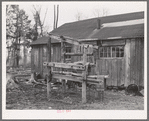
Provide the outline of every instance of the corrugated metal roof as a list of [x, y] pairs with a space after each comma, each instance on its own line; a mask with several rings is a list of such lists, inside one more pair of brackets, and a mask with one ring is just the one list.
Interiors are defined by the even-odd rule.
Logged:
[[[107, 23], [118, 22], [123, 23], [123, 25], [114, 27], [112, 26], [109, 27], [107, 26], [100, 29], [96, 29], [97, 27], [97, 20], [98, 18], [94, 18], [85, 20], [77, 21], [78, 22], [67, 23], [59, 27], [51, 32], [51, 33], [59, 35], [67, 36], [72, 38], [81, 39], [93, 39], [95, 38], [100, 40], [112, 38], [117, 37], [126, 38], [139, 37], [143, 37], [144, 35], [144, 23], [142, 24], [139, 23], [134, 25], [133, 24], [131, 25], [124, 24], [124, 21], [137, 20], [144, 19], [144, 12], [137, 12], [135, 13], [129, 13], [125, 14], [117, 15], [102, 17], [99, 18], [101, 21], [101, 26], [103, 23], [103, 25]], [[38, 39], [36, 40], [38, 41], [34, 41], [31, 45], [40, 44], [46, 44], [48, 40], [48, 37], [43, 37]], [[53, 40], [50, 42], [55, 43], [60, 42], [57, 40]]]

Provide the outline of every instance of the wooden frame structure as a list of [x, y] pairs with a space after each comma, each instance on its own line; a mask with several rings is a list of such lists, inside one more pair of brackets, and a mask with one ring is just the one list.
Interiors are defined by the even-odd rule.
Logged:
[[[93, 47], [93, 49], [98, 49], [98, 46], [95, 46], [87, 44], [83, 44], [78, 41], [68, 37], [54, 35], [50, 35], [50, 39], [49, 39], [47, 47], [48, 49], [48, 62], [44, 62], [43, 64], [45, 67], [46, 65], [48, 69], [47, 84], [47, 97], [49, 100], [49, 95], [51, 90], [51, 86], [50, 82], [52, 81], [52, 78], [62, 79], [63, 88], [63, 92], [65, 92], [66, 88], [66, 84], [65, 80], [80, 82], [82, 83], [82, 103], [86, 103], [86, 89], [87, 83], [91, 84], [95, 84], [97, 87], [97, 91], [101, 91], [103, 95], [106, 84], [106, 78], [108, 78], [108, 75], [88, 75], [88, 68], [91, 66], [95, 66], [95, 63], [91, 63], [87, 62], [87, 56], [89, 55], [93, 55], [93, 53], [89, 54], [87, 52], [87, 48], [89, 47]], [[57, 39], [61, 41], [61, 63], [53, 62], [51, 62], [51, 38]], [[83, 50], [83, 53], [78, 54], [72, 53], [65, 53], [65, 44], [66, 42], [72, 44], [80, 46]], [[71, 63], [65, 63], [65, 55], [76, 56], [83, 56], [83, 61], [79, 62]], [[65, 72], [64, 69], [78, 70], [82, 72], [82, 74], [78, 73], [69, 72]], [[61, 68], [61, 71], [53, 71], [52, 67], [57, 68]]]

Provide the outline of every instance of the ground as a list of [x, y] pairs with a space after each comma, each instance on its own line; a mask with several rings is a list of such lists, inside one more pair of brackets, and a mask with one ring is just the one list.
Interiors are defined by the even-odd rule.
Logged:
[[125, 95], [124, 91], [120, 91], [114, 92], [110, 90], [105, 91], [104, 95], [104, 99], [103, 103], [100, 99], [95, 99], [93, 91], [90, 91], [90, 95], [89, 96], [89, 91], [87, 91], [87, 103], [82, 105], [81, 100], [81, 90], [69, 89], [66, 93], [62, 93], [61, 89], [57, 90], [52, 90], [49, 101], [47, 98], [46, 86], [44, 86], [38, 85], [34, 87], [31, 85], [24, 82], [20, 82], [18, 85], [17, 89], [13, 89], [9, 90], [6, 91], [6, 109], [9, 110], [17, 109], [18, 110], [24, 110], [28, 109], [33, 110], [33, 109], [42, 110], [78, 110], [76, 109], [85, 110], [143, 110], [144, 108], [144, 97], [139, 96], [135, 96]]

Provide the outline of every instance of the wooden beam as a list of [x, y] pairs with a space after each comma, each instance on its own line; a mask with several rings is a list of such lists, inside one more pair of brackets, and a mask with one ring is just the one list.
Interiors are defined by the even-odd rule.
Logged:
[[[86, 77], [90, 78], [94, 78], [97, 79], [97, 75], [89, 75]], [[109, 78], [109, 75], [98, 75], [98, 77], [105, 78]]]
[[86, 48], [91, 47], [95, 48], [93, 49], [98, 49], [98, 46], [95, 45], [83, 44], [82, 43], [78, 41], [78, 39], [71, 38], [67, 36], [63, 36], [55, 35], [51, 33], [49, 33], [49, 36], [54, 39], [65, 42], [76, 45], [83, 46]]
[[128, 85], [130, 82], [130, 39], [128, 39], [127, 38], [126, 43], [124, 50], [125, 56], [124, 54], [125, 60], [125, 86], [129, 86]]
[[86, 68], [82, 65], [77, 65], [73, 63], [61, 63], [53, 62], [47, 63], [49, 62], [44, 62], [44, 64], [42, 65], [47, 66], [59, 68], [69, 69], [82, 70], [82, 71]]
[[[86, 101], [86, 88], [87, 74], [87, 70], [86, 68], [83, 72], [83, 76], [82, 87], [82, 103], [86, 103], [87, 99]], [[84, 66], [87, 62], [87, 48], [83, 47], [84, 54], [83, 55], [83, 64]]]
[[[65, 49], [65, 44], [67, 44], [63, 41], [61, 41], [61, 58], [62, 66], [66, 66], [62, 64], [66, 63], [65, 62], [65, 55], [64, 54], [66, 50]], [[62, 79], [62, 91], [65, 92], [66, 90], [66, 79]], [[62, 68], [62, 72], [63, 70], [65, 68]], [[60, 66], [60, 68], [61, 68], [61, 67]]]
[[54, 75], [53, 73], [52, 78], [60, 79], [64, 79], [72, 81], [81, 82], [82, 82], [83, 78], [82, 77], [78, 77], [69, 75], [55, 74]]
[[[60, 79], [64, 79], [76, 82], [81, 82], [82, 83], [83, 82], [83, 78], [81, 77], [74, 76], [70, 75], [66, 75], [55, 73], [53, 73], [52, 76], [52, 78]], [[87, 81], [86, 81], [88, 84], [92, 84], [99, 85], [99, 81], [104, 81], [102, 80], [106, 81], [105, 78], [98, 79], [88, 78], [87, 76]]]
[[68, 75], [75, 76], [82, 77], [82, 74], [75, 73], [71, 72], [57, 71], [52, 71], [52, 74], [59, 74]]
[[[51, 83], [50, 82], [52, 79], [51, 75], [52, 77], [51, 72], [51, 68], [52, 67], [48, 66], [48, 70], [47, 83], [47, 99], [51, 98], [50, 97], [51, 87]], [[50, 62], [51, 62], [51, 38], [49, 38], [47, 46], [47, 61]]]
[[[64, 55], [77, 56], [83, 56], [83, 53], [64, 53]], [[93, 53], [89, 53], [89, 54], [86, 55], [88, 56], [93, 56]]]

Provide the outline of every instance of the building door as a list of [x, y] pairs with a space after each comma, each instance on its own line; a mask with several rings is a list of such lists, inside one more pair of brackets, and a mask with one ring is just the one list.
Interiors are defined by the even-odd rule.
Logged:
[[99, 58], [97, 60], [97, 70], [100, 75], [104, 75], [108, 74], [109, 76], [109, 78], [107, 80], [107, 85], [110, 86], [110, 85], [115, 86], [119, 86], [123, 84], [124, 84], [125, 76], [125, 70], [124, 53], [124, 45], [125, 47], [123, 40], [122, 42], [117, 41], [113, 41], [109, 42], [110, 41], [106, 42], [105, 42], [99, 45]]

